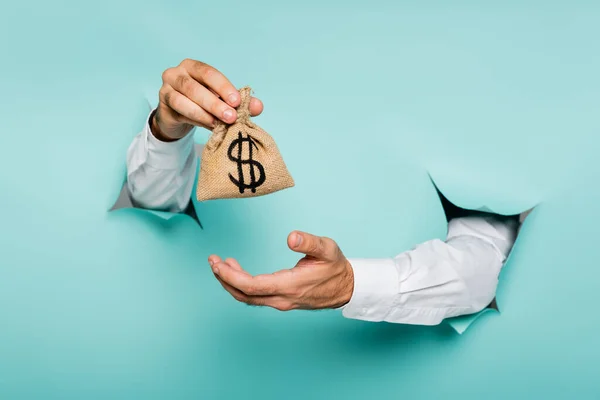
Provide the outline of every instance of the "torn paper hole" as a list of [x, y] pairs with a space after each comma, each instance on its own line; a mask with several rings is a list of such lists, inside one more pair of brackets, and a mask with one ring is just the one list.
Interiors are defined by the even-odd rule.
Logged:
[[[491, 304], [486, 308], [478, 313], [446, 319], [445, 322], [451, 326], [458, 334], [462, 334], [476, 321], [484, 314], [491, 312], [501, 313], [497, 303], [496, 298], [494, 298]], [[520, 224], [519, 229], [515, 243], [516, 244], [520, 230], [527, 217], [532, 212], [534, 208], [532, 208], [519, 214], [519, 220]], [[512, 254], [512, 249], [505, 261], [505, 265], [509, 261]]]
[[[435, 188], [440, 199], [446, 218], [448, 222], [452, 219], [480, 213], [498, 214], [488, 207], [484, 205], [474, 210], [462, 208], [450, 201], [440, 190], [430, 175], [431, 181]], [[476, 321], [484, 314], [492, 312], [499, 313], [500, 311], [495, 297], [491, 304], [483, 310], [477, 313], [473, 314], [450, 318], [443, 321], [448, 324], [459, 334], [463, 333]], [[533, 211], [534, 207], [532, 207], [527, 210], [517, 215], [512, 215], [512, 217], [518, 218], [519, 226], [515, 243], [518, 239], [518, 235], [523, 224], [528, 215]], [[505, 264], [509, 261], [512, 252], [512, 248], [508, 255]], [[506, 217], [511, 217], [510, 215]]]
[[203, 228], [199, 219], [192, 201], [190, 200], [186, 209], [181, 213], [177, 213], [162, 211], [150, 210], [135, 206], [132, 201], [129, 192], [127, 185], [127, 182], [124, 182], [121, 191], [117, 200], [110, 210], [110, 212], [122, 209], [137, 209], [141, 211], [147, 212], [165, 220], [169, 220], [175, 217], [183, 215], [187, 215], [197, 222], [200, 227]]
[[458, 334], [462, 334], [477, 320], [484, 314], [494, 312], [499, 312], [491, 308], [487, 308], [475, 314], [461, 316], [448, 319], [445, 322], [451, 326]]
[[[122, 186], [120, 193], [116, 201], [109, 211], [110, 212], [122, 209], [137, 209], [154, 215], [165, 220], [169, 220], [175, 217], [185, 215], [190, 217], [203, 229], [202, 225], [195, 209], [193, 200], [190, 200], [185, 210], [181, 213], [177, 213], [145, 209], [137, 206], [133, 202], [130, 195], [126, 180]], [[204, 146], [201, 144], [195, 143], [195, 149], [196, 155], [200, 157]]]

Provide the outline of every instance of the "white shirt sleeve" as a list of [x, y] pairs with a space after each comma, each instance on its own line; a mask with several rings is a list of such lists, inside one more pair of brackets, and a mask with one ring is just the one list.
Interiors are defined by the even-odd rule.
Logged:
[[155, 138], [151, 131], [150, 119], [155, 111], [152, 111], [143, 130], [133, 140], [128, 150], [127, 157], [127, 185], [132, 201], [137, 207], [155, 210], [174, 212], [183, 212], [188, 204], [192, 193], [198, 160], [195, 153], [195, 146], [193, 138], [193, 130], [183, 138], [173, 142], [162, 142]]
[[479, 312], [490, 304], [495, 296], [499, 273], [516, 239], [518, 224], [517, 220], [494, 216], [472, 216], [450, 220], [446, 243], [437, 239], [426, 242], [411, 250], [389, 259], [350, 259], [354, 274], [354, 291], [350, 302], [342, 308], [344, 317], [364, 320], [423, 325], [436, 325], [446, 318]]

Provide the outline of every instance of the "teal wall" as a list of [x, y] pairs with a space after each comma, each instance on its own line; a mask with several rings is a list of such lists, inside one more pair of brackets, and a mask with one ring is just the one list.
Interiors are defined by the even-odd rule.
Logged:
[[[600, 4], [592, 2], [404, 2], [306, 1], [300, 2], [154, 1], [3, 2], [0, 15], [0, 399], [403, 399], [599, 398], [600, 269], [598, 263], [600, 140], [600, 51]], [[236, 257], [250, 273], [263, 273], [293, 266], [298, 256], [286, 248], [286, 234], [295, 228], [335, 238], [348, 257], [390, 257], [427, 239], [444, 237], [446, 225], [429, 173], [452, 200], [472, 209], [485, 206], [501, 213], [514, 213], [538, 205], [528, 219], [500, 279], [497, 299], [502, 313], [486, 313], [461, 336], [445, 325], [429, 328], [346, 320], [336, 311], [282, 313], [238, 304], [217, 283], [205, 260], [210, 253]], [[275, 138], [297, 184], [295, 188], [260, 198], [208, 202], [196, 205], [204, 230], [188, 217], [164, 221], [148, 213], [122, 210], [108, 213], [124, 181], [126, 149], [147, 115], [147, 99], [155, 103], [162, 71], [189, 56], [221, 69], [238, 87], [251, 84], [266, 110], [256, 121]], [[197, 132], [197, 141], [204, 142], [209, 132]]]

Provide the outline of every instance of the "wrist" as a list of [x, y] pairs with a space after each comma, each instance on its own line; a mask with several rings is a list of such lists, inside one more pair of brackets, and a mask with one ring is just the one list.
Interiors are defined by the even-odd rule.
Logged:
[[352, 267], [350, 263], [347, 259], [344, 259], [344, 268], [342, 274], [342, 278], [340, 294], [339, 298], [333, 308], [339, 308], [343, 307], [350, 302], [352, 298], [354, 290], [354, 275]]
[[153, 136], [158, 140], [162, 142], [173, 142], [177, 140], [177, 139], [167, 137], [162, 131], [159, 126], [157, 120], [158, 109], [152, 113], [152, 114], [150, 118], [150, 131]]

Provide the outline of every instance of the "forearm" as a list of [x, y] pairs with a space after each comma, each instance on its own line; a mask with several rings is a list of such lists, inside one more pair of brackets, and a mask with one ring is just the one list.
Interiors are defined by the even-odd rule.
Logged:
[[165, 142], [158, 139], [153, 135], [150, 125], [151, 116], [142, 131], [133, 140], [128, 150], [127, 157], [127, 187], [133, 203], [139, 207], [148, 209], [175, 212], [182, 212], [188, 205], [193, 188], [197, 165], [197, 158], [195, 154], [193, 136], [192, 132], [177, 141]]
[[354, 271], [355, 283], [352, 299], [342, 310], [345, 317], [364, 320], [426, 325], [436, 325], [446, 318], [478, 312], [489, 305], [494, 298], [500, 271], [516, 237], [517, 221], [501, 218], [477, 217], [464, 217], [450, 221], [447, 241], [431, 240], [393, 258], [385, 259], [349, 259]]

